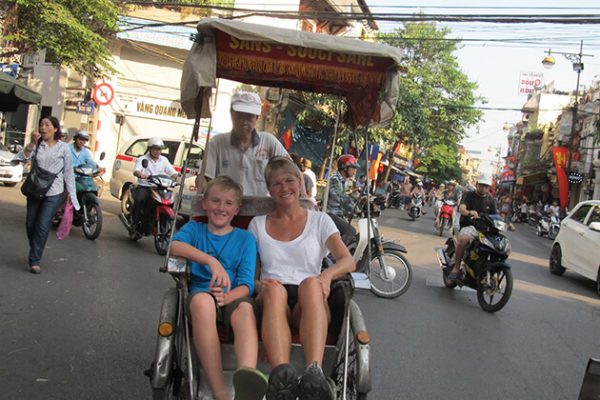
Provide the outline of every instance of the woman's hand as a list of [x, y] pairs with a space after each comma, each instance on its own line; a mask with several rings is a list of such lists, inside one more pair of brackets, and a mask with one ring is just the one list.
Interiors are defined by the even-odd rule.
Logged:
[[330, 292], [331, 286], [331, 279], [327, 273], [323, 272], [317, 276], [317, 280], [321, 283], [322, 291], [324, 299], [327, 300], [328, 297]]
[[231, 283], [229, 277], [227, 273], [221, 264], [216, 258], [212, 257], [214, 259], [207, 264], [212, 274], [210, 286], [212, 290], [213, 287], [218, 287], [224, 289], [228, 292], [230, 289]]

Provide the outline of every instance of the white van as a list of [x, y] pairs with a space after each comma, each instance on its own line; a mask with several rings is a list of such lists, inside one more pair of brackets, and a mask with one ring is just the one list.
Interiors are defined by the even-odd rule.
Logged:
[[[148, 138], [135, 137], [126, 142], [117, 155], [113, 165], [112, 174], [110, 181], [110, 189], [111, 195], [119, 199], [130, 185], [138, 179], [133, 176], [133, 171], [137, 158], [145, 154], [147, 149]], [[191, 214], [191, 201], [195, 194], [195, 177], [197, 173], [197, 167], [203, 155], [203, 146], [194, 143], [191, 148], [190, 157], [180, 212], [181, 215], [189, 217]], [[179, 139], [167, 138], [161, 138], [166, 146], [162, 151], [162, 155], [168, 159], [178, 172], [180, 173], [189, 147], [189, 139], [183, 138]], [[177, 194], [179, 188], [175, 188]]]

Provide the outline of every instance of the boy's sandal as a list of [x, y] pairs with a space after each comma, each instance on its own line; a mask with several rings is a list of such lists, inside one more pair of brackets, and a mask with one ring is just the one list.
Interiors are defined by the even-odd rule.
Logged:
[[41, 269], [39, 265], [34, 265], [30, 266], [30, 272], [34, 274], [39, 274], [41, 271]]
[[262, 400], [267, 392], [268, 381], [266, 376], [260, 371], [253, 368], [243, 367], [236, 370], [233, 376], [233, 384], [235, 392], [234, 400]]

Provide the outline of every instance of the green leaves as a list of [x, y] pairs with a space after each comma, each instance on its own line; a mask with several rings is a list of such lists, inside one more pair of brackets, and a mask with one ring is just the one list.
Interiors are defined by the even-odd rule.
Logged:
[[9, 33], [5, 38], [13, 43], [23, 53], [46, 49], [46, 60], [56, 65], [72, 67], [82, 74], [92, 78], [100, 76], [108, 72], [113, 72], [111, 64], [112, 57], [108, 45], [108, 39], [116, 33], [119, 9], [113, 1], [109, 0], [53, 0], [49, 1], [29, 0], [8, 0], [8, 14], [13, 18], [7, 18], [6, 28]]

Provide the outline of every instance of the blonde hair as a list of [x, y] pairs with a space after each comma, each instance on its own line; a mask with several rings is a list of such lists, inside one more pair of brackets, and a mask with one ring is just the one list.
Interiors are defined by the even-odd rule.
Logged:
[[290, 159], [286, 157], [282, 156], [275, 156], [270, 159], [264, 171], [264, 176], [267, 186], [269, 186], [271, 174], [276, 171], [280, 171], [287, 172], [292, 174], [300, 179], [301, 173], [297, 165]]
[[240, 206], [242, 203], [242, 189], [241, 185], [230, 177], [225, 175], [221, 175], [209, 181], [205, 188], [204, 195], [205, 199], [208, 194], [213, 187], [217, 186], [225, 190], [233, 190], [237, 201]]

